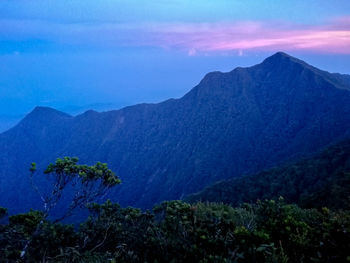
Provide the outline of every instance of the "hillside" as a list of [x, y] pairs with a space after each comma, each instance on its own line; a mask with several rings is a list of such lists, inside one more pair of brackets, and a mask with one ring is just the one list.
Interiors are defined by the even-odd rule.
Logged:
[[283, 195], [287, 203], [296, 203], [304, 207], [328, 207], [336, 209], [350, 209], [350, 140], [346, 140], [327, 149], [321, 153], [311, 158], [306, 159], [280, 167], [268, 170], [252, 175], [219, 182], [196, 194], [191, 195], [184, 199], [190, 202], [200, 201], [221, 202], [233, 205], [238, 205], [244, 202], [254, 202], [259, 199], [276, 199]]
[[195, 192], [217, 181], [257, 172], [296, 158], [309, 155], [332, 143], [350, 136], [350, 92], [349, 77], [322, 71], [284, 53], [276, 53], [258, 65], [247, 68], [237, 68], [228, 73], [214, 72], [207, 74], [200, 83], [180, 99], [171, 99], [158, 104], [141, 104], [114, 111], [102, 112], [89, 111], [74, 117], [50, 108], [37, 107], [14, 128], [0, 135], [0, 206], [8, 207], [16, 212], [25, 211], [31, 207], [35, 208], [38, 204], [35, 193], [32, 192], [28, 180], [28, 172], [29, 164], [34, 161], [38, 163], [38, 167], [44, 167], [58, 157], [67, 156], [78, 156], [81, 162], [90, 164], [97, 161], [107, 162], [111, 168], [118, 174], [123, 182], [110, 198], [124, 205], [148, 207], [163, 200], [178, 199]]

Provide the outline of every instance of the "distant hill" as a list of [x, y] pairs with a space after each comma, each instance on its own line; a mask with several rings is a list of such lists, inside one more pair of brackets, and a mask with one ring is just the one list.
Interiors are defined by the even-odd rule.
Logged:
[[283, 196], [287, 202], [297, 204], [304, 207], [317, 207], [315, 208], [327, 207], [335, 209], [350, 209], [350, 140], [346, 140], [331, 147], [316, 156], [280, 167], [264, 171], [257, 174], [222, 181], [215, 184], [198, 193], [189, 196], [184, 199], [190, 202], [203, 201], [218, 202], [222, 202], [227, 204], [238, 205], [244, 202], [254, 202], [259, 199], [276, 199]]
[[207, 74], [200, 83], [180, 99], [171, 99], [158, 104], [140, 104], [115, 111], [101, 112], [89, 111], [75, 117], [49, 108], [37, 107], [14, 128], [0, 135], [0, 206], [10, 207], [16, 212], [25, 210], [39, 203], [29, 185], [28, 178], [28, 167], [31, 162], [37, 162], [39, 168], [61, 156], [79, 156], [82, 163], [106, 162], [121, 178], [123, 182], [110, 197], [124, 205], [147, 207], [163, 200], [184, 198], [188, 194], [196, 192], [217, 181], [235, 177], [245, 174], [252, 174], [290, 160], [309, 155], [332, 143], [350, 136], [350, 93], [349, 76], [322, 71], [284, 53], [279, 52], [255, 66], [247, 68], [237, 68], [228, 73], [214, 72]]
[[[117, 108], [120, 108], [121, 103], [93, 103], [95, 104], [79, 105], [69, 105], [61, 106], [58, 110], [66, 112], [72, 115], [77, 115], [82, 113], [90, 109], [101, 111], [105, 111]], [[11, 114], [0, 114], [0, 133], [4, 132], [15, 126], [22, 119], [23, 119], [26, 114], [24, 108], [28, 107], [28, 105], [22, 105], [24, 103], [21, 101], [11, 102], [16, 105], [21, 105], [23, 108], [19, 108], [15, 113]], [[6, 105], [1, 105], [3, 107], [0, 110], [6, 111]], [[11, 107], [15, 107], [12, 104]], [[7, 110], [10, 112], [12, 110]], [[23, 110], [23, 112], [20, 111]]]

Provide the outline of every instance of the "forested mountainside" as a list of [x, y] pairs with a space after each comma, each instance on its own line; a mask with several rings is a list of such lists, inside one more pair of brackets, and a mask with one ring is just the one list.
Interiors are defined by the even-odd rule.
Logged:
[[350, 209], [350, 140], [345, 140], [325, 150], [321, 153], [311, 158], [306, 159], [280, 167], [264, 171], [253, 175], [222, 181], [213, 185], [198, 193], [188, 196], [186, 200], [192, 202], [200, 201], [221, 202], [233, 205], [238, 205], [245, 202], [254, 203], [258, 200], [271, 199], [276, 199], [283, 196], [288, 203], [294, 203], [307, 208], [312, 207], [316, 208], [329, 207], [333, 209]]
[[247, 68], [237, 68], [228, 73], [214, 72], [207, 74], [200, 83], [180, 99], [172, 99], [156, 104], [141, 104], [114, 111], [102, 112], [89, 111], [74, 117], [50, 108], [38, 107], [29, 114], [15, 127], [0, 135], [0, 206], [9, 207], [12, 212], [26, 211], [37, 206], [38, 200], [29, 183], [28, 170], [31, 162], [37, 162], [39, 170], [58, 157], [69, 156], [78, 156], [82, 163], [106, 162], [119, 176], [123, 183], [110, 197], [123, 205], [133, 205], [139, 207], [148, 207], [163, 200], [178, 199], [200, 190], [217, 181], [235, 177], [245, 174], [252, 174], [290, 160], [311, 154], [334, 142], [350, 136], [350, 93], [349, 76], [322, 71], [286, 54], [279, 52], [255, 66]]

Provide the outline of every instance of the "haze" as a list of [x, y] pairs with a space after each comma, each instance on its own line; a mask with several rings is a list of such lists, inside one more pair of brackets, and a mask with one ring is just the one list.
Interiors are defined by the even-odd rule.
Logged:
[[34, 1], [0, 1], [0, 131], [6, 130], [37, 105], [50, 106], [75, 114], [90, 108], [104, 110], [121, 107], [142, 102], [156, 102], [173, 97], [180, 97], [191, 88], [196, 85], [207, 72], [218, 70], [229, 71], [238, 66], [248, 66], [259, 62], [264, 58], [280, 50], [303, 59], [320, 68], [333, 72], [350, 73], [350, 1], [287, 1], [262, 1], [232, 0], [211, 1], [207, 0], [195, 1], [176, 0], [166, 1], [115, 1], [78, 0], [68, 1], [38, 0]]

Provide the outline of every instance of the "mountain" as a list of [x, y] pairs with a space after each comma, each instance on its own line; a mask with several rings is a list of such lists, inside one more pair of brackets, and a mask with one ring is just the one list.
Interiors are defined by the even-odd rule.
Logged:
[[[93, 103], [95, 104], [79, 105], [68, 105], [59, 107], [59, 110], [66, 112], [72, 115], [80, 114], [92, 108], [99, 111], [104, 111], [113, 109], [120, 108], [121, 103]], [[25, 116], [27, 112], [24, 108], [29, 106], [24, 104], [22, 101], [16, 101], [11, 103], [14, 108], [13, 104], [22, 104], [23, 108], [19, 108], [15, 113], [9, 114], [2, 114], [0, 110], [0, 112], [0, 133], [4, 132], [13, 127]], [[6, 105], [2, 105], [0, 100], [1, 109], [2, 111], [6, 111]], [[7, 111], [11, 111], [14, 109], [8, 110]]]
[[264, 200], [276, 199], [283, 196], [288, 203], [296, 203], [301, 206], [309, 208], [315, 208], [328, 207], [334, 209], [350, 209], [350, 140], [347, 140], [326, 149], [316, 156], [282, 166], [283, 167], [274, 168], [252, 175], [222, 181], [215, 184], [198, 193], [186, 197], [185, 200], [189, 202], [203, 201], [216, 202], [222, 202], [227, 204], [238, 205], [247, 202], [254, 202], [259, 199]]
[[91, 164], [97, 161], [107, 162], [111, 168], [119, 175], [123, 182], [110, 197], [124, 205], [147, 207], [163, 200], [184, 198], [188, 194], [196, 192], [217, 181], [257, 172], [282, 163], [288, 160], [310, 155], [330, 144], [350, 136], [350, 93], [349, 76], [322, 71], [284, 53], [279, 52], [265, 60], [260, 64], [247, 68], [237, 68], [228, 73], [214, 72], [207, 74], [200, 83], [180, 99], [172, 99], [156, 104], [141, 104], [124, 108], [120, 110], [99, 113], [91, 110], [75, 117], [49, 108], [37, 107], [16, 126], [10, 130], [0, 135], [0, 206], [13, 208], [17, 212], [25, 210], [39, 203], [30, 187], [28, 180], [28, 165], [35, 160], [41, 168], [61, 156], [79, 156], [81, 163]]

